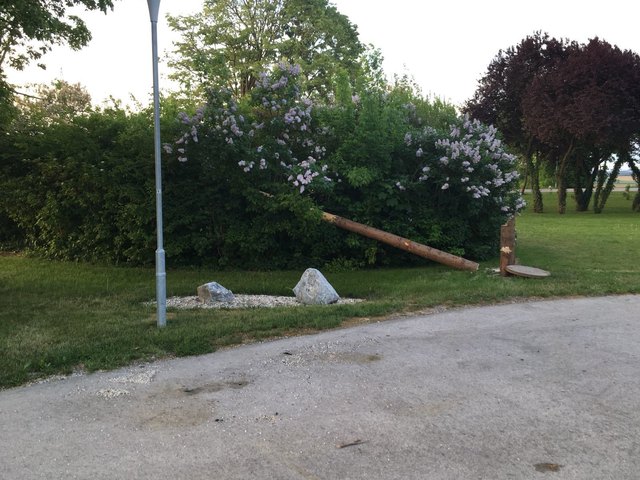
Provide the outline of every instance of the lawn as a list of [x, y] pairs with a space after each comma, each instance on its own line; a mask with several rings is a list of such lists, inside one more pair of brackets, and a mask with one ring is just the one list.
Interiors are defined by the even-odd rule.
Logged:
[[[545, 197], [547, 213], [539, 215], [528, 212], [517, 219], [518, 244], [517, 253], [520, 263], [549, 270], [553, 276], [542, 280], [497, 277], [491, 270], [497, 266], [498, 259], [482, 263], [479, 272], [473, 273], [453, 270], [417, 259], [415, 268], [335, 272], [324, 272], [341, 296], [365, 298], [367, 302], [351, 305], [262, 309], [177, 311], [169, 309], [166, 329], [157, 329], [154, 308], [143, 303], [154, 298], [155, 272], [151, 269], [112, 267], [49, 261], [10, 254], [0, 256], [0, 387], [15, 386], [47, 375], [114, 368], [137, 361], [210, 352], [224, 346], [279, 336], [305, 333], [435, 307], [495, 303], [514, 299], [640, 293], [640, 267], [637, 260], [637, 247], [640, 242], [640, 215], [631, 211], [631, 202], [619, 192], [613, 194], [603, 214], [569, 212], [563, 216], [554, 213], [554, 199], [552, 193]], [[214, 279], [237, 293], [289, 295], [302, 272], [250, 272], [184, 269], [167, 271], [167, 295], [193, 295], [197, 285]]]

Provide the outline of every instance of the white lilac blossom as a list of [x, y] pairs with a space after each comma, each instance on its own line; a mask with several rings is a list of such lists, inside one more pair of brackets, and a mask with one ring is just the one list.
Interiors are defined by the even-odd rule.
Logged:
[[404, 137], [404, 141], [405, 145], [410, 146], [412, 142], [412, 137], [411, 133], [406, 133]]
[[[523, 208], [525, 204], [515, 187], [518, 176], [516, 169], [516, 158], [506, 151], [500, 139], [496, 137], [498, 133], [495, 127], [485, 125], [466, 116], [457, 123], [451, 126], [445, 136], [430, 128], [418, 133], [413, 132], [404, 134], [404, 144], [416, 147], [416, 156], [423, 162], [418, 170], [415, 178], [417, 182], [432, 184], [441, 191], [446, 190], [468, 196], [473, 201], [494, 202], [498, 211], [514, 214]], [[433, 153], [424, 147], [430, 140], [435, 148]]]
[[[199, 107], [193, 116], [189, 116], [186, 112], [181, 112], [177, 115], [181, 123], [189, 127], [185, 133], [174, 142], [177, 145], [187, 145], [190, 140], [198, 144], [198, 129], [203, 121], [205, 111], [205, 107]], [[185, 153], [185, 149], [183, 148], [177, 150], [180, 154], [178, 158], [179, 162], [186, 162], [188, 158]], [[171, 145], [166, 142], [163, 146], [164, 151], [169, 154], [173, 153], [173, 149]]]
[[[301, 193], [313, 185], [332, 182], [327, 166], [322, 160], [326, 154], [326, 148], [317, 142], [318, 134], [328, 134], [328, 129], [317, 132], [312, 125], [313, 100], [302, 97], [296, 82], [300, 72], [299, 66], [280, 62], [271, 74], [265, 72], [260, 74], [255, 88], [252, 92], [249, 103], [241, 108], [229, 89], [210, 93], [210, 101], [206, 108], [200, 108], [192, 118], [184, 112], [179, 115], [179, 121], [187, 127], [186, 131], [175, 143], [179, 145], [179, 161], [186, 161], [190, 146], [205, 137], [223, 143], [222, 148], [229, 149], [228, 158], [242, 154], [244, 158], [236, 163], [244, 173], [259, 175], [266, 169], [278, 171], [284, 174], [283, 178]], [[199, 132], [206, 117], [207, 135]], [[164, 150], [168, 153], [173, 151], [172, 145], [166, 144]]]

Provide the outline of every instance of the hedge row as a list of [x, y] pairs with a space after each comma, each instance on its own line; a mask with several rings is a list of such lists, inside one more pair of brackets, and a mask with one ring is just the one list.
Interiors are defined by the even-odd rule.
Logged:
[[[477, 260], [496, 254], [500, 224], [523, 206], [515, 191], [515, 159], [505, 151], [493, 128], [456, 115], [454, 108], [439, 101], [430, 101], [399, 85], [392, 90], [362, 89], [355, 93], [345, 80], [339, 80], [333, 101], [317, 104], [300, 96], [296, 68], [284, 64], [263, 78], [250, 95], [240, 100], [223, 91], [211, 92], [207, 104], [190, 115], [178, 114], [174, 101], [165, 100], [162, 124], [165, 145], [163, 163], [165, 246], [168, 265], [208, 264], [223, 267], [265, 269], [331, 265], [345, 267], [413, 262], [407, 255], [323, 223], [319, 213], [324, 210]], [[155, 256], [155, 202], [152, 112], [130, 112], [111, 107], [78, 116], [69, 121], [11, 129], [0, 140], [0, 243], [17, 245], [47, 257], [115, 263], [151, 264]]]

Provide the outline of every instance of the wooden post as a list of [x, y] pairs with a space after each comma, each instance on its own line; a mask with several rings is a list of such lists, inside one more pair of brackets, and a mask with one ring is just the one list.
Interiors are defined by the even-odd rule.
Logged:
[[479, 264], [468, 260], [442, 251], [375, 228], [356, 222], [326, 212], [322, 212], [322, 219], [327, 222], [346, 230], [365, 236], [411, 253], [457, 269], [475, 271], [479, 269]]
[[500, 275], [504, 276], [508, 276], [509, 274], [506, 269], [507, 265], [514, 265], [516, 260], [515, 255], [515, 217], [511, 217], [507, 222], [507, 223], [501, 226], [500, 239]]

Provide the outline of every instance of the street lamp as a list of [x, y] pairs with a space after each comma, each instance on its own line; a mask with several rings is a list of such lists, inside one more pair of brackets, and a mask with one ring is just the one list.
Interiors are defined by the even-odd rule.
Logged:
[[158, 77], [157, 25], [160, 0], [147, 0], [151, 24], [152, 40], [153, 76], [154, 118], [155, 183], [156, 191], [156, 212], [157, 234], [156, 265], [156, 287], [157, 309], [157, 327], [164, 327], [166, 324], [166, 286], [165, 253], [163, 245], [162, 200], [160, 121]]

